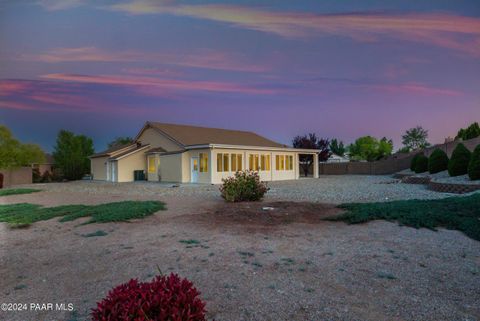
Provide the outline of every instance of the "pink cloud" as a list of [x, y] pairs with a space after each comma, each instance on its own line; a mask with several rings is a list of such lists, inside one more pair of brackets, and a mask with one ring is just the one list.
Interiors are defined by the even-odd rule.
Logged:
[[6, 96], [27, 90], [29, 87], [29, 82], [27, 81], [20, 81], [4, 80], [0, 80], [0, 96]]
[[303, 12], [291, 12], [271, 11], [243, 6], [210, 4], [200, 5], [174, 5], [145, 0], [131, 0], [131, 1], [109, 6], [108, 9], [133, 14], [168, 14], [184, 16], [223, 22], [236, 27], [254, 30], [291, 38], [324, 35], [337, 35], [351, 38], [358, 41], [367, 42], [376, 41], [383, 37], [426, 43], [462, 52], [480, 58], [480, 19], [448, 14], [427, 13], [415, 14], [390, 14], [368, 13], [333, 14], [314, 14]]
[[459, 91], [446, 88], [437, 88], [429, 86], [423, 84], [413, 83], [405, 83], [403, 84], [383, 84], [363, 85], [359, 86], [368, 89], [372, 89], [376, 91], [382, 91], [388, 93], [395, 93], [415, 95], [440, 96], [460, 96], [464, 94]]
[[247, 86], [239, 84], [226, 82], [175, 80], [151, 77], [107, 75], [99, 75], [91, 76], [87, 75], [65, 74], [48, 74], [41, 77], [45, 79], [57, 80], [81, 83], [101, 84], [105, 85], [126, 86], [135, 89], [143, 89], [147, 88], [153, 92], [163, 94], [167, 94], [173, 91], [198, 91], [221, 92], [252, 94], [273, 94], [274, 90], [257, 88], [253, 86]]
[[191, 53], [172, 53], [174, 52], [160, 53], [142, 52], [133, 50], [117, 51], [101, 49], [94, 47], [79, 47], [75, 48], [55, 48], [39, 54], [28, 54], [20, 56], [20, 60], [37, 61], [49, 63], [72, 62], [137, 62], [139, 61], [167, 65], [222, 70], [249, 72], [264, 72], [270, 68], [265, 65], [261, 65], [249, 62], [242, 56], [238, 54], [222, 52], [204, 49]]

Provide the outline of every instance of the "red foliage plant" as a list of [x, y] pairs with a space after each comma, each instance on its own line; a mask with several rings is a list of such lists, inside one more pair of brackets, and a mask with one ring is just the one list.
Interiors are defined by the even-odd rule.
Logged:
[[177, 274], [172, 273], [168, 276], [157, 276], [150, 282], [140, 282], [136, 279], [133, 279], [112, 289], [108, 294], [106, 298], [97, 303], [97, 308], [92, 310], [92, 320], [97, 321], [167, 321], [205, 321], [205, 304], [199, 297], [200, 294], [189, 280], [180, 278]]

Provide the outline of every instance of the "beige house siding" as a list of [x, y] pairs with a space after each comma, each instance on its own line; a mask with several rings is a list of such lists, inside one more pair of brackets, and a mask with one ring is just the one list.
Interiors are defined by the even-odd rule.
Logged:
[[105, 157], [91, 158], [91, 174], [93, 175], [93, 179], [96, 180], [105, 180], [107, 179], [106, 172], [106, 162], [108, 158], [108, 156]]
[[182, 164], [183, 153], [176, 153], [178, 154], [161, 155], [159, 156], [161, 166], [160, 167], [160, 180], [163, 182], [185, 182], [183, 176], [183, 172], [184, 172]]
[[134, 153], [119, 159], [116, 161], [117, 165], [117, 182], [130, 182], [134, 180], [134, 170], [146, 170], [146, 157], [144, 151], [140, 151], [135, 153]]
[[183, 149], [181, 146], [163, 135], [156, 130], [152, 128], [146, 128], [138, 138], [138, 140], [143, 144], [149, 144], [153, 147], [161, 147], [168, 152], [174, 151], [178, 151]]

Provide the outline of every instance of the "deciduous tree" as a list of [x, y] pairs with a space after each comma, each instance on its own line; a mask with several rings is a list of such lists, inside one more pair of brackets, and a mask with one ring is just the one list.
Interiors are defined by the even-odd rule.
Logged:
[[420, 126], [416, 126], [416, 127], [408, 129], [402, 137], [402, 144], [410, 151], [419, 149], [423, 149], [431, 145], [427, 142], [428, 134], [428, 130], [426, 130]]
[[[292, 144], [294, 148], [311, 149], [315, 149], [320, 150], [318, 157], [319, 161], [326, 161], [330, 157], [331, 153], [329, 147], [329, 139], [318, 138], [315, 133], [309, 133], [308, 135], [298, 136], [294, 137]], [[299, 157], [300, 165], [304, 172], [305, 176], [307, 176], [309, 167], [312, 165], [313, 161], [312, 157], [310, 155], [306, 155], [300, 154]]]
[[14, 138], [10, 130], [6, 126], [0, 125], [0, 168], [5, 169], [25, 166], [29, 166], [34, 163], [41, 163], [45, 161], [45, 156], [43, 151], [38, 145], [32, 144], [22, 144], [21, 142]]
[[86, 174], [90, 173], [90, 161], [88, 157], [94, 153], [93, 143], [92, 139], [82, 135], [76, 135], [73, 133], [62, 129], [57, 136], [56, 147], [55, 145], [53, 156], [57, 165], [61, 170], [64, 177], [71, 180], [81, 179]]

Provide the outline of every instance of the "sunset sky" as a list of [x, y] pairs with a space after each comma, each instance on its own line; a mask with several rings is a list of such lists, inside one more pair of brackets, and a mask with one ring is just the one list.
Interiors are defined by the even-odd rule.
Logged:
[[29, 1], [0, 1], [0, 124], [6, 124], [21, 141], [39, 143], [46, 151], [51, 151], [58, 131], [63, 128], [92, 137], [98, 151], [116, 136], [134, 136], [146, 120], [246, 130], [250, 130], [289, 145], [293, 136], [313, 131], [322, 137], [337, 137], [348, 143], [363, 135], [393, 138], [396, 148], [401, 147], [401, 133], [418, 124], [429, 130], [431, 143], [439, 143], [473, 121], [480, 121], [480, 1], [336, 1], [159, 1], [137, 0], [115, 1], [51, 0]]

